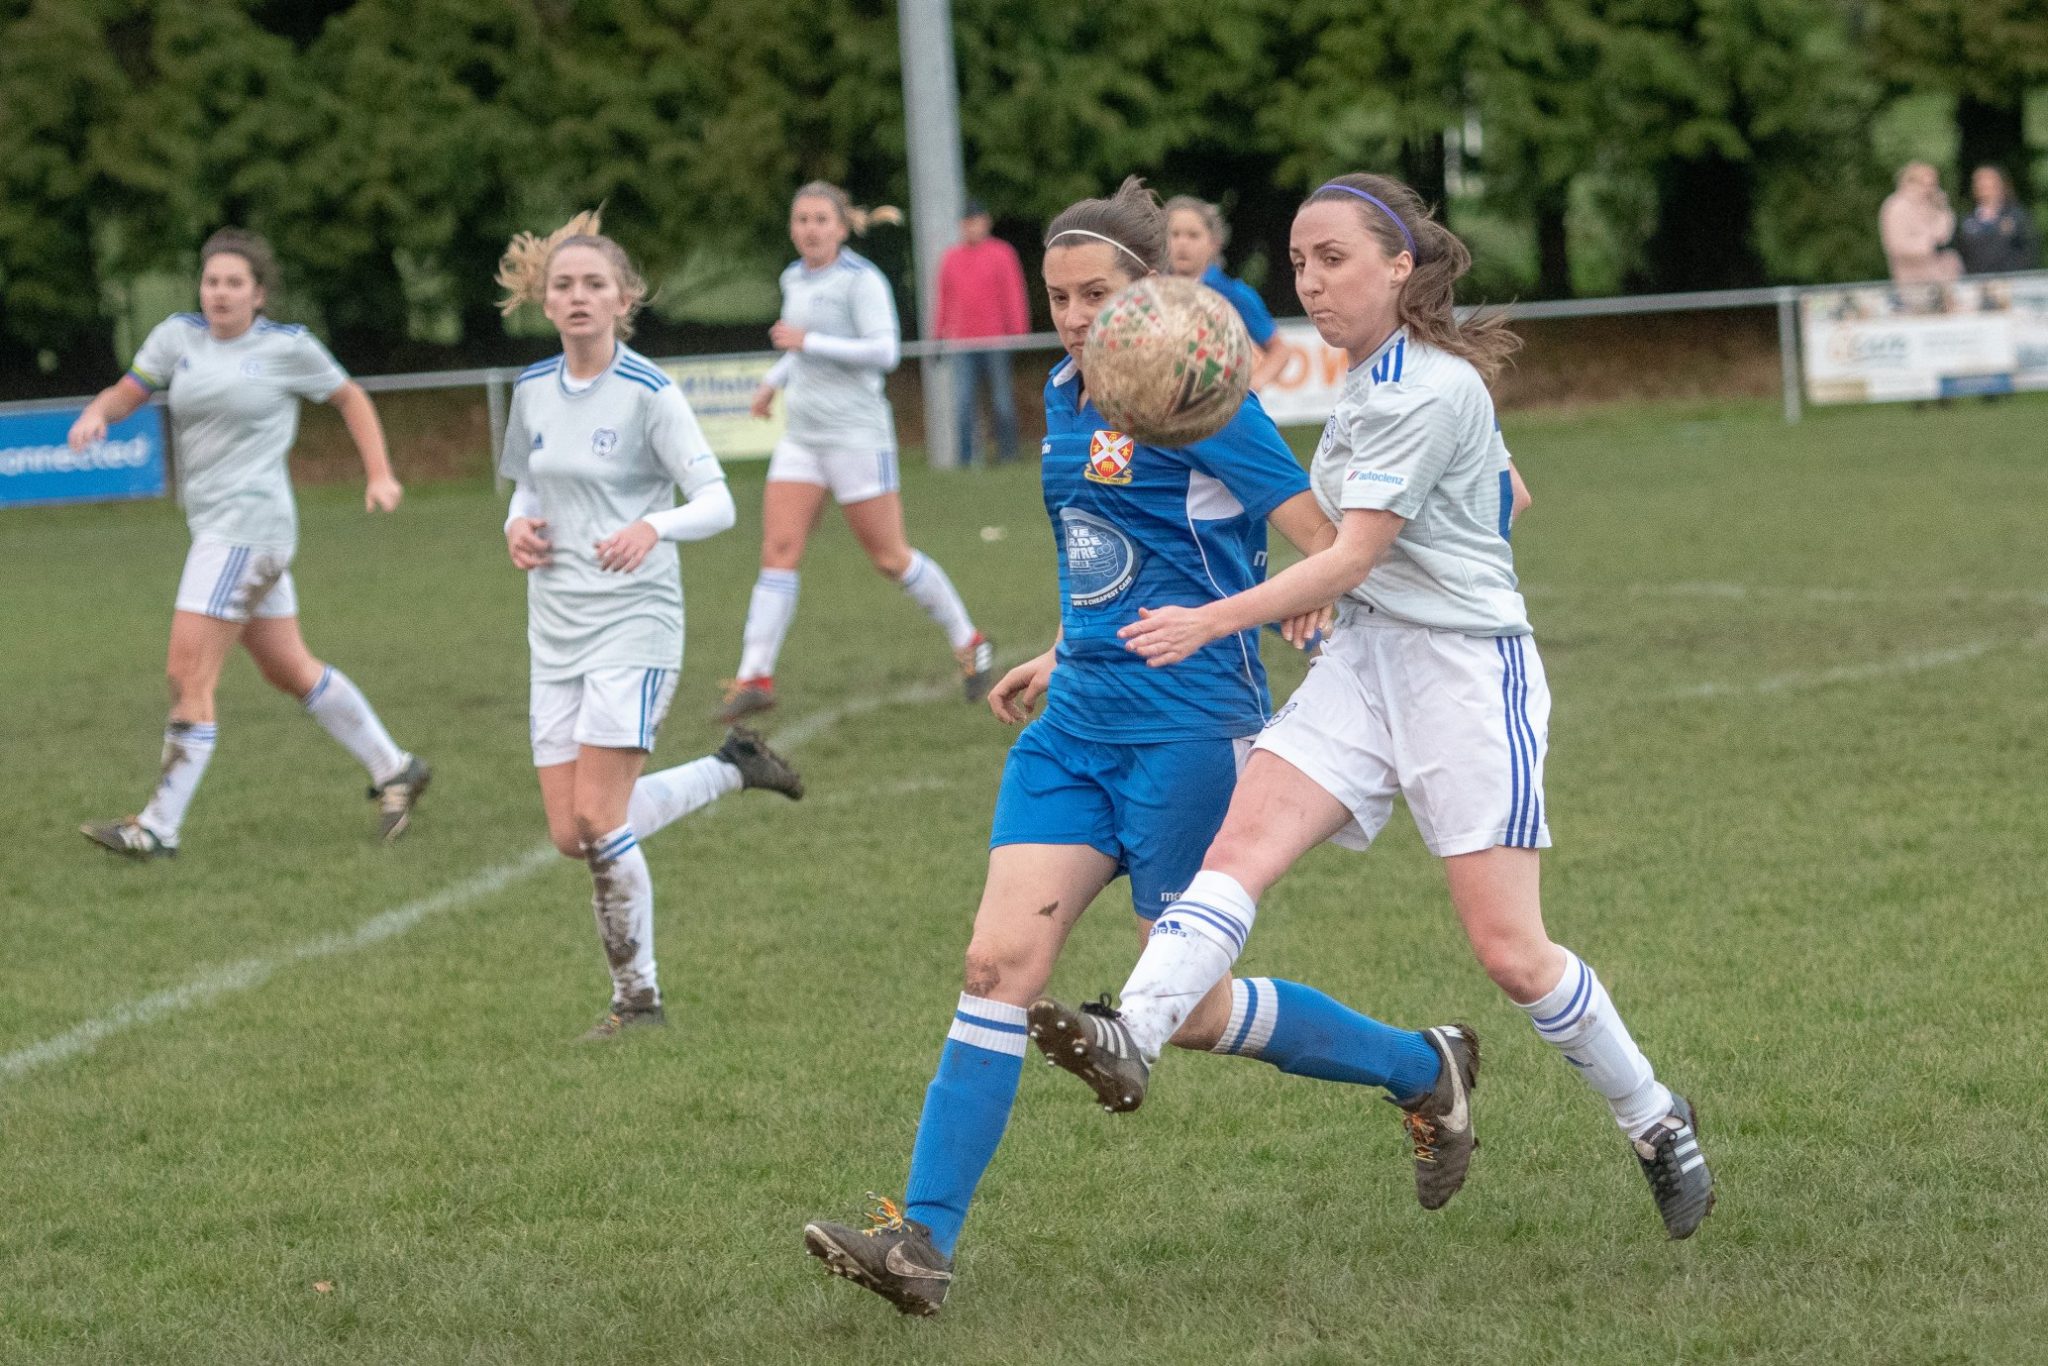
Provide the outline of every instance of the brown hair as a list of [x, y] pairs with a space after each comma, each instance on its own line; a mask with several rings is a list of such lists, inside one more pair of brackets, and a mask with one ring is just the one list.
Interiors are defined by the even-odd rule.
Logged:
[[[1345, 202], [1356, 210], [1363, 224], [1389, 258], [1410, 251], [1415, 267], [1401, 288], [1396, 302], [1397, 320], [1417, 340], [1466, 359], [1490, 383], [1522, 344], [1499, 311], [1477, 313], [1461, 322], [1454, 311], [1454, 283], [1471, 268], [1471, 255], [1463, 242], [1433, 216], [1430, 209], [1410, 187], [1388, 176], [1354, 172], [1332, 178], [1308, 197], [1303, 203]], [[1360, 194], [1381, 201], [1375, 205]]]
[[1181, 195], [1170, 198], [1165, 202], [1163, 211], [1170, 222], [1171, 216], [1178, 212], [1189, 212], [1198, 215], [1215, 244], [1218, 254], [1228, 242], [1229, 229], [1217, 205], [1193, 196]]
[[[1164, 270], [1167, 258], [1167, 216], [1155, 193], [1138, 176], [1128, 176], [1111, 197], [1084, 199], [1067, 207], [1047, 225], [1042, 245], [1049, 250], [1066, 233], [1080, 234], [1087, 240], [1104, 239], [1123, 250], [1116, 253], [1119, 264], [1131, 278]], [[1142, 263], [1144, 270], [1133, 273], [1129, 266]]]
[[238, 228], [229, 227], [220, 229], [207, 238], [200, 250], [201, 270], [214, 255], [233, 254], [242, 257], [248, 264], [254, 281], [264, 292], [267, 304], [272, 301], [281, 288], [280, 274], [272, 247], [261, 234]]
[[621, 294], [628, 302], [627, 312], [617, 321], [617, 332], [621, 339], [631, 338], [632, 321], [650, 293], [646, 282], [621, 245], [601, 233], [601, 209], [581, 212], [545, 238], [524, 231], [513, 238], [501, 258], [495, 279], [508, 292], [500, 302], [501, 314], [508, 316], [525, 303], [539, 304], [545, 296], [548, 271], [556, 254], [566, 247], [579, 246], [595, 249], [612, 265]]
[[881, 224], [902, 224], [903, 216], [900, 210], [892, 206], [883, 205], [870, 209], [854, 205], [846, 192], [837, 185], [821, 180], [814, 180], [801, 186], [792, 197], [792, 208], [797, 200], [808, 197], [824, 198], [833, 205], [844, 226], [854, 235], [864, 235], [870, 226]]

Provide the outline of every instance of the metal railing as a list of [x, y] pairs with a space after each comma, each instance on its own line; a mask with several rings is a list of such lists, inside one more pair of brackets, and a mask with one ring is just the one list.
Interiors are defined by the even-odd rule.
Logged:
[[[1483, 305], [1476, 308], [1498, 307], [1514, 318], [1537, 320], [1588, 318], [1771, 307], [1776, 311], [1785, 422], [1798, 422], [1802, 413], [1797, 304], [1806, 287], [1778, 286], [1763, 288]], [[494, 454], [501, 444], [510, 387], [525, 366], [515, 365], [401, 374], [356, 377], [356, 382], [371, 393], [393, 393], [480, 387], [484, 388]], [[901, 356], [907, 360], [986, 351], [1024, 352], [1060, 348], [1056, 332], [972, 341], [910, 341], [901, 346]], [[78, 408], [89, 401], [90, 395], [55, 399], [0, 402], [0, 415]], [[781, 353], [770, 350], [660, 358], [657, 363], [692, 360], [744, 361], [776, 359]]]

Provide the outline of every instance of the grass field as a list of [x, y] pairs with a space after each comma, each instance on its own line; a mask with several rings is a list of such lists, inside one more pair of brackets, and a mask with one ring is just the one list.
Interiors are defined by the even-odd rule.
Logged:
[[[1699, 1103], [1722, 1202], [1697, 1239], [1665, 1244], [1641, 1178], [1601, 1107], [1496, 994], [1463, 949], [1434, 867], [1403, 818], [1369, 857], [1319, 850], [1267, 901], [1244, 968], [1305, 979], [1397, 1023], [1470, 1018], [1487, 1038], [1474, 1177], [1444, 1213], [1418, 1210], [1394, 1113], [1375, 1099], [1233, 1059], [1171, 1057], [1141, 1114], [1106, 1117], [1070, 1078], [1034, 1065], [961, 1247], [960, 1281], [941, 1320], [908, 1322], [801, 1255], [801, 1223], [900, 1189], [921, 1095], [952, 1007], [1007, 732], [954, 697], [937, 633], [830, 527], [808, 567], [775, 725], [812, 784], [801, 806], [746, 793], [649, 841], [672, 1028], [596, 1049], [573, 1047], [607, 990], [582, 867], [548, 856], [526, 752], [523, 600], [486, 486], [419, 487], [398, 518], [367, 520], [346, 488], [308, 493], [298, 577], [310, 643], [347, 669], [439, 776], [407, 841], [377, 848], [359, 771], [309, 720], [236, 661], [222, 692], [220, 747], [174, 863], [118, 864], [77, 837], [78, 821], [135, 810], [155, 771], [167, 605], [186, 537], [164, 504], [0, 516], [0, 886], [6, 913], [0, 968], [0, 1362], [1472, 1362], [2032, 1362], [2048, 1340], [2041, 894], [2048, 868], [2048, 573], [2042, 565], [2043, 403], [2014, 403], [1825, 413], [1787, 430], [1770, 408], [1631, 407], [1517, 419], [1509, 435], [1538, 498], [1516, 541], [1554, 691], [1547, 902], [1553, 931], [1598, 966], [1649, 1052]], [[1032, 470], [940, 476], [906, 466], [912, 526], [1012, 657], [1042, 647], [1055, 625], [1049, 540]], [[759, 468], [738, 474], [742, 529], [685, 554], [692, 654], [657, 758], [675, 763], [716, 743], [707, 715], [734, 658], [756, 543]], [[1120, 983], [1135, 942], [1119, 887], [1079, 929], [1054, 986], [1074, 997]]]

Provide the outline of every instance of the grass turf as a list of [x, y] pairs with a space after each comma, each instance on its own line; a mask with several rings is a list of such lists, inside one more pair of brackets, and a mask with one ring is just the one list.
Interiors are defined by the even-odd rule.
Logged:
[[[502, 560], [499, 502], [478, 485], [419, 487], [397, 518], [366, 518], [346, 489], [310, 492], [298, 575], [312, 648], [346, 669], [439, 776], [407, 841], [377, 848], [359, 770], [239, 659], [220, 694], [221, 743], [175, 862], [130, 867], [85, 845], [76, 823], [137, 808], [152, 776], [163, 700], [157, 674], [184, 529], [166, 505], [12, 513], [0, 518], [5, 955], [0, 957], [0, 1362], [1202, 1362], [2031, 1361], [2048, 1327], [2038, 1002], [2048, 595], [2039, 560], [2041, 402], [1938, 409], [1825, 412], [1790, 430], [1767, 408], [1634, 407], [1517, 418], [1509, 434], [1538, 497], [1516, 544], [1554, 691], [1546, 899], [1553, 932], [1593, 961], [1663, 1073], [1697, 1099], [1722, 1203], [1692, 1243], [1664, 1244], [1641, 1179], [1602, 1109], [1477, 971], [1405, 817], [1368, 857], [1318, 850], [1269, 899], [1243, 968], [1304, 979], [1397, 1023], [1470, 1018], [1487, 1039], [1474, 1178], [1443, 1214], [1416, 1209], [1394, 1113], [1366, 1093], [1290, 1079], [1245, 1060], [1171, 1057], [1140, 1115], [1105, 1117], [1072, 1080], [1034, 1065], [961, 1245], [960, 1282], [942, 1320], [913, 1324], [801, 1255], [804, 1219], [851, 1216], [864, 1190], [899, 1191], [920, 1100], [954, 999], [1006, 732], [942, 692], [951, 665], [937, 634], [832, 525], [817, 541], [779, 686], [811, 798], [739, 795], [649, 841], [672, 1028], [596, 1049], [571, 1047], [606, 992], [580, 866], [533, 856], [544, 837], [526, 753], [522, 585]], [[1049, 537], [1029, 469], [943, 476], [907, 467], [909, 522], [1010, 656], [1041, 647], [1055, 623]], [[733, 658], [755, 552], [752, 512], [738, 532], [685, 551], [692, 656], [656, 761], [678, 762], [715, 744], [715, 682]], [[1121, 884], [1081, 924], [1054, 984], [1072, 996], [1116, 985], [1135, 949]], [[743, 507], [759, 506], [755, 466], [735, 475]]]

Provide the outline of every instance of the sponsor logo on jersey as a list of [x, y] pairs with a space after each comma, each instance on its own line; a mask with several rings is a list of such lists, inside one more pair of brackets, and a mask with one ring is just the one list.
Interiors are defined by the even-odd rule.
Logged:
[[1405, 476], [1377, 470], [1350, 470], [1346, 476], [1346, 482], [1374, 483], [1386, 485], [1397, 488], [1404, 487], [1407, 481]]
[[592, 452], [600, 458], [609, 457], [617, 448], [619, 441], [618, 433], [614, 429], [600, 428], [594, 431], [592, 438]]
[[1115, 599], [1131, 585], [1139, 564], [1138, 550], [1130, 538], [1108, 521], [1069, 507], [1060, 509], [1070, 599], [1078, 609], [1099, 606]]
[[1290, 700], [1264, 723], [1262, 729], [1270, 729], [1279, 724], [1298, 707], [1298, 701]]
[[1128, 485], [1132, 480], [1129, 470], [1134, 454], [1134, 439], [1126, 434], [1111, 430], [1096, 430], [1091, 438], [1087, 463], [1084, 473], [1086, 479], [1092, 482], [1111, 485]]

